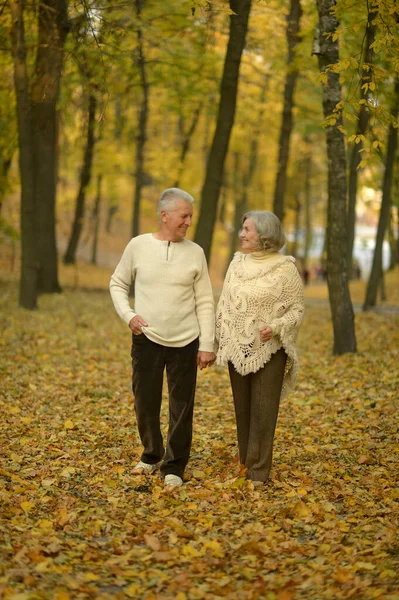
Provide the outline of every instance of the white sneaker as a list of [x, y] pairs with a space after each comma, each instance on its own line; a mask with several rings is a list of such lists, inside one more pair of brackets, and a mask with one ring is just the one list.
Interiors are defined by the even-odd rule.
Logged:
[[145, 463], [140, 460], [134, 468], [133, 467], [132, 473], [135, 474], [151, 474], [155, 472], [155, 471], [158, 467], [158, 463], [154, 464], [151, 464]]
[[165, 486], [172, 487], [179, 487], [183, 485], [183, 480], [179, 476], [172, 474], [167, 474], [164, 479]]

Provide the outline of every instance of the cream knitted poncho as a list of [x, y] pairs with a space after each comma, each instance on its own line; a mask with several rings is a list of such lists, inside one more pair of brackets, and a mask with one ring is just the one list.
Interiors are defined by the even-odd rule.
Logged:
[[[293, 388], [297, 379], [298, 365], [296, 341], [304, 312], [304, 301], [302, 281], [295, 265], [295, 258], [274, 252], [269, 254], [262, 252], [246, 254], [237, 251], [229, 267], [216, 313], [216, 339], [218, 343], [217, 364], [224, 365], [231, 362], [238, 373], [244, 375], [255, 372], [264, 366], [275, 352], [283, 346], [287, 354], [287, 360], [282, 391], [282, 397], [286, 396]], [[265, 343], [260, 340], [259, 329], [269, 325], [273, 332], [273, 337]]]

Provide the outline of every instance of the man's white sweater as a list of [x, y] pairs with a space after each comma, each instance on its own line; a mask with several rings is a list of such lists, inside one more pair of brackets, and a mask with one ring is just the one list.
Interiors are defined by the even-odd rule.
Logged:
[[[117, 267], [111, 278], [110, 291], [115, 308], [119, 316], [128, 324], [137, 313], [149, 324], [142, 331], [151, 341], [168, 347], [184, 347], [199, 336], [199, 350], [212, 352], [214, 348], [214, 300], [205, 257], [202, 248], [193, 242], [185, 239], [178, 243], [158, 240], [151, 234], [143, 234], [132, 239], [127, 246]], [[134, 310], [130, 307], [129, 298], [130, 285], [135, 279], [135, 289]]]

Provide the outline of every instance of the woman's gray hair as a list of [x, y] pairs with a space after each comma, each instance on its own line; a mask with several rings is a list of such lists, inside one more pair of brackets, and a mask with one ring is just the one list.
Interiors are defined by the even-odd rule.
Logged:
[[258, 244], [259, 244], [258, 250], [263, 250], [278, 251], [284, 246], [286, 239], [280, 220], [275, 214], [267, 211], [249, 211], [242, 216], [242, 226], [246, 219], [250, 218], [252, 221], [259, 236]]
[[194, 198], [187, 192], [179, 188], [173, 187], [165, 190], [161, 193], [158, 204], [158, 217], [163, 210], [167, 212], [173, 209], [174, 205], [178, 202], [182, 200], [193, 204]]

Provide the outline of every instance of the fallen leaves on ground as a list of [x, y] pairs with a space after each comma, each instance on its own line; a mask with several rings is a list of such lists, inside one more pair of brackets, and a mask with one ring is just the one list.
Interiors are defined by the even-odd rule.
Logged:
[[[40, 298], [40, 311], [33, 313], [18, 309], [15, 283], [1, 283], [1, 443], [0, 496], [2, 518], [0, 526], [1, 550], [0, 597], [10, 600], [126, 599], [161, 600], [229, 599], [310, 600], [341, 598], [398, 600], [398, 446], [397, 403], [399, 351], [399, 315], [357, 314], [356, 319], [359, 353], [337, 357], [331, 356], [332, 336], [327, 307], [309, 307], [300, 336], [301, 373], [298, 387], [282, 404], [277, 428], [272, 479], [264, 489], [254, 488], [238, 464], [234, 416], [227, 372], [223, 367], [199, 372], [192, 454], [183, 488], [166, 491], [159, 475], [132, 476], [132, 468], [140, 455], [130, 384], [129, 333], [116, 316], [107, 292], [77, 291]], [[161, 416], [166, 424], [166, 402]]]

